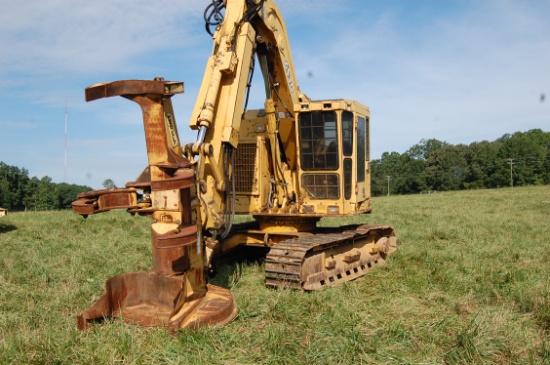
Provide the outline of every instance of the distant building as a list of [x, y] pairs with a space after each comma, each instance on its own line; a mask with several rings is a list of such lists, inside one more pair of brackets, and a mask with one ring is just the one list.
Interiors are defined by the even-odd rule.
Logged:
[[0, 208], [0, 217], [2, 217], [8, 214], [8, 210], [3, 208]]

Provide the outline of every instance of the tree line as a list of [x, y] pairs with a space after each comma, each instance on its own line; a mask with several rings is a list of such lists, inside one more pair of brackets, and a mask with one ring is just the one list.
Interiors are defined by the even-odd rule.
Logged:
[[76, 200], [77, 194], [86, 191], [92, 190], [91, 187], [79, 185], [63, 183], [54, 183], [50, 177], [46, 176], [39, 179], [36, 177], [29, 177], [29, 173], [26, 169], [8, 165], [0, 161], [0, 207], [15, 211], [34, 210], [57, 210], [70, 208], [72, 201]]
[[455, 190], [550, 184], [550, 132], [545, 132], [540, 129], [535, 129], [525, 132], [517, 132], [513, 134], [506, 134], [492, 142], [486, 141], [454, 145], [435, 139], [422, 140], [404, 153], [390, 152], [383, 153], [380, 159], [371, 161], [372, 181], [372, 194], [376, 196], [391, 194], [407, 194], [434, 191], [444, 191]]
[[[486, 141], [454, 145], [435, 139], [422, 140], [404, 153], [392, 152], [384, 152], [380, 159], [371, 161], [372, 180], [371, 184], [373, 196], [392, 194], [406, 194], [439, 191], [550, 184], [550, 132], [544, 132], [540, 129], [535, 129], [525, 132], [517, 132], [513, 134], [506, 134], [492, 142]], [[91, 187], [64, 183], [53, 183], [51, 178], [47, 176], [42, 178], [30, 177], [26, 169], [11, 166], [0, 161], [0, 207], [12, 210], [53, 210], [69, 208], [78, 193], [91, 190]]]

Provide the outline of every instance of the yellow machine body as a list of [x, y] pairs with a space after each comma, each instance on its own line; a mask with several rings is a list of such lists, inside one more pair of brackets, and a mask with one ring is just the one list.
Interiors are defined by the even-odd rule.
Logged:
[[[175, 328], [225, 324], [235, 317], [237, 310], [230, 290], [207, 284], [206, 272], [215, 257], [240, 246], [260, 246], [270, 249], [265, 260], [266, 285], [270, 287], [286, 287], [304, 290], [314, 290], [361, 277], [377, 264], [385, 263], [388, 255], [396, 249], [396, 239], [392, 228], [384, 225], [365, 225], [327, 229], [317, 228], [317, 222], [325, 216], [342, 217], [371, 212], [370, 179], [370, 110], [358, 101], [342, 99], [312, 100], [299, 90], [285, 25], [280, 12], [273, 0], [214, 0], [207, 10], [207, 24], [215, 25], [214, 44], [189, 124], [190, 128], [197, 131], [197, 141], [181, 146], [170, 97], [183, 91], [183, 84], [158, 78], [151, 81], [130, 80], [92, 85], [86, 91], [87, 101], [118, 95], [137, 103], [142, 109], [148, 160], [148, 165], [134, 182], [127, 183], [124, 189], [102, 190], [80, 194], [73, 206], [75, 212], [84, 216], [118, 208], [152, 218], [151, 231], [153, 267], [150, 271], [122, 274], [107, 280], [105, 295], [78, 316], [78, 328], [87, 329], [89, 322], [109, 316], [121, 315], [141, 325], [162, 325]], [[265, 102], [261, 110], [247, 110], [248, 93], [254, 67], [260, 67], [264, 82]], [[255, 222], [244, 227], [232, 224], [235, 214], [253, 215]]]

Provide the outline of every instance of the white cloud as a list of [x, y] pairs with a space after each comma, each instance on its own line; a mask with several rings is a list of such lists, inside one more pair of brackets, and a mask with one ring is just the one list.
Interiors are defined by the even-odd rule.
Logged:
[[[436, 138], [453, 143], [466, 143], [483, 139], [494, 139], [505, 133], [550, 125], [549, 102], [540, 103], [540, 95], [550, 83], [550, 26], [545, 16], [550, 12], [550, 3], [530, 0], [429, 1], [412, 4], [351, 0], [327, 0], [309, 1], [281, 0], [277, 3], [286, 21], [300, 87], [313, 98], [353, 98], [371, 106], [373, 154], [376, 158], [384, 151], [404, 151], [423, 138]], [[7, 2], [0, 13], [0, 129], [1, 152], [18, 159], [10, 163], [27, 168], [33, 175], [54, 177], [54, 181], [61, 181], [63, 114], [65, 100], [69, 102], [69, 175], [77, 183], [88, 182], [97, 189], [105, 178], [112, 178], [120, 185], [138, 175], [146, 156], [141, 115], [137, 105], [122, 99], [100, 100], [90, 104], [84, 102], [83, 89], [92, 83], [132, 78], [148, 79], [157, 76], [186, 82], [186, 93], [173, 98], [182, 142], [192, 141], [196, 135], [187, 126], [212, 42], [204, 31], [202, 13], [209, 1], [137, 0], [98, 1], [31, 0], [23, 2]], [[261, 98], [254, 96], [249, 107], [262, 107]], [[37, 163], [36, 140], [41, 141], [41, 163]], [[262, 94], [262, 85], [257, 82], [253, 88]]]
[[[22, 2], [12, 1], [3, 5], [0, 17], [0, 93], [3, 97], [0, 101], [0, 109], [10, 109], [10, 114], [19, 108], [21, 113], [29, 113], [45, 106], [51, 108], [63, 108], [67, 100], [71, 109], [84, 107], [84, 87], [97, 82], [132, 78], [147, 79], [167, 74], [169, 68], [173, 70], [174, 60], [185, 59], [180, 52], [196, 48], [197, 37], [205, 38], [202, 23], [203, 2], [160, 0], [153, 4], [145, 0], [88, 1], [54, 0], [50, 1], [31, 0]], [[4, 114], [0, 119], [16, 119], [12, 115]], [[17, 106], [23, 102], [25, 106]]]
[[280, 0], [276, 2], [280, 11], [285, 19], [290, 18], [307, 16], [312, 17], [322, 15], [336, 11], [340, 11], [345, 6], [351, 2], [348, 0], [323, 0], [307, 1], [285, 0]]
[[0, 127], [3, 129], [30, 129], [34, 128], [35, 124], [33, 121], [22, 121], [4, 120], [0, 120]]
[[3, 35], [2, 49], [6, 50], [0, 57], [0, 72], [24, 72], [33, 75], [45, 75], [56, 72], [71, 72], [86, 73], [102, 70], [125, 69], [139, 63], [137, 57], [147, 52], [152, 52], [170, 47], [181, 47], [187, 43], [189, 30], [187, 19], [198, 15], [199, 11], [196, 2], [180, 1], [161, 1], [154, 6], [149, 2], [141, 0], [110, 1], [102, 0], [92, 2], [63, 0], [47, 1], [32, 0], [23, 2], [9, 2], [4, 5], [0, 17], [0, 31]]
[[[342, 97], [358, 99], [371, 107], [372, 112], [374, 157], [388, 150], [404, 151], [421, 139], [434, 137], [453, 143], [468, 143], [482, 139], [496, 139], [503, 134], [527, 129], [549, 127], [548, 105], [539, 103], [540, 94], [550, 83], [550, 27], [544, 15], [550, 11], [550, 6], [513, 1], [470, 3], [459, 12], [451, 12], [436, 19], [427, 19], [416, 27], [403, 23], [406, 19], [392, 11], [387, 11], [362, 28], [364, 32], [356, 32], [357, 25], [354, 21], [339, 30], [335, 29], [332, 38], [322, 40], [324, 47], [317, 57], [311, 57], [312, 49], [320, 49], [320, 41], [303, 50], [294, 51], [303, 73], [304, 65], [315, 77], [301, 79], [302, 91], [312, 90], [328, 93], [322, 97]], [[367, 18], [369, 14], [365, 13], [358, 18]]]

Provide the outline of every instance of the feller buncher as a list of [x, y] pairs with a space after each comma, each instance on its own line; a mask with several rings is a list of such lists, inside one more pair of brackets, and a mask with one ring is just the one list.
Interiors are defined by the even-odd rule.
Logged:
[[[347, 217], [371, 212], [370, 182], [369, 109], [357, 101], [340, 99], [312, 100], [299, 90], [284, 21], [274, 0], [213, 0], [205, 12], [206, 27], [215, 41], [190, 122], [190, 128], [197, 131], [197, 142], [181, 145], [170, 98], [183, 91], [183, 83], [156, 78], [152, 80], [126, 80], [92, 85], [85, 90], [86, 101], [119, 95], [138, 104], [142, 110], [148, 160], [148, 165], [138, 178], [121, 189], [97, 190], [80, 194], [73, 204], [74, 212], [86, 216], [114, 209], [126, 209], [130, 213], [151, 217], [152, 270], [117, 275], [106, 282], [106, 294], [77, 317], [79, 329], [86, 329], [90, 322], [116, 315], [143, 326], [165, 326], [171, 329], [226, 324], [237, 315], [237, 307], [230, 291], [207, 283], [207, 273], [213, 259], [239, 246], [269, 248], [265, 261], [266, 287], [289, 288], [310, 291], [362, 277], [374, 266], [384, 263], [396, 246], [395, 230], [385, 225], [364, 225], [334, 229], [322, 229], [316, 226], [322, 217]], [[265, 108], [258, 110], [247, 110], [248, 95], [254, 69], [260, 66], [265, 90]], [[255, 221], [244, 226], [232, 224], [235, 214], [251, 215]]]

